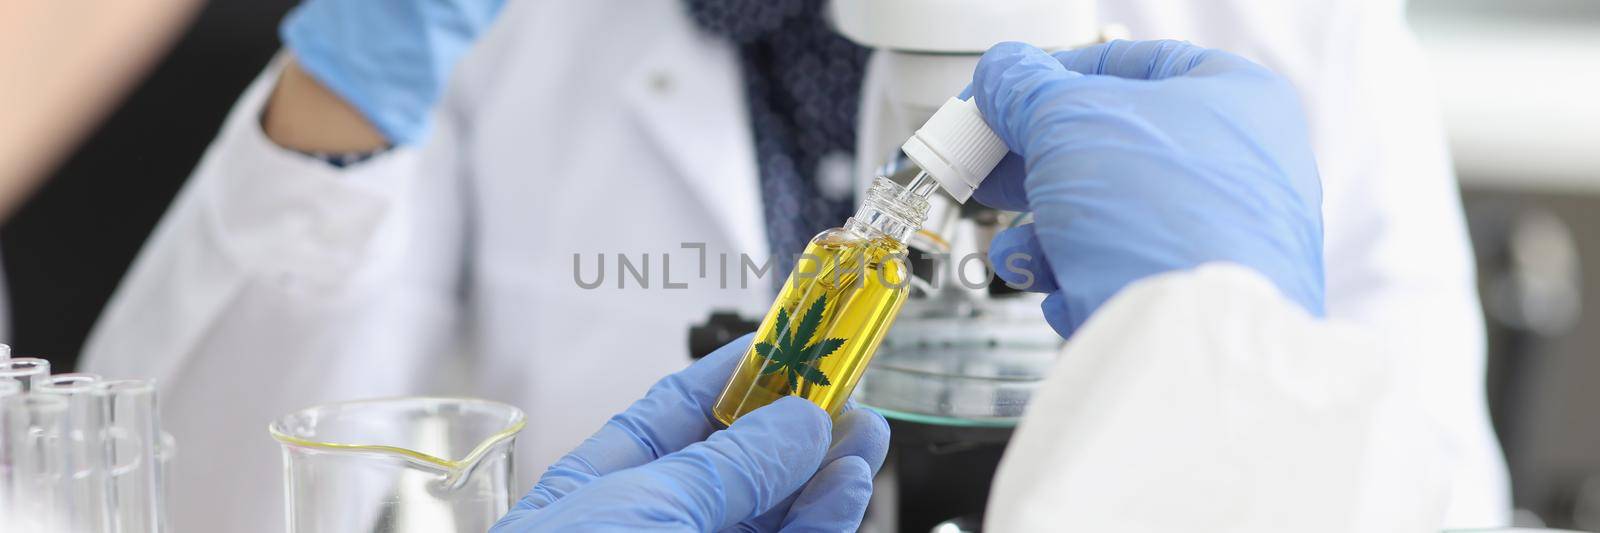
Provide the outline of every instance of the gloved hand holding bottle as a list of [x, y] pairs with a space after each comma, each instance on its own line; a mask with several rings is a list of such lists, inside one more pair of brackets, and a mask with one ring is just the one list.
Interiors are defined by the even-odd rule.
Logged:
[[1118, 41], [1050, 55], [1022, 43], [1001, 43], [983, 55], [970, 88], [987, 121], [1013, 151], [975, 192], [975, 199], [996, 208], [1033, 212], [1034, 222], [1000, 233], [989, 252], [1001, 278], [1049, 294], [1042, 306], [1052, 327], [1066, 338], [1122, 287], [1143, 277], [1220, 260], [1253, 268], [1315, 316], [1323, 314], [1321, 187], [1298, 97], [1285, 79], [1239, 56], [1175, 41]]
[[719, 432], [711, 414], [712, 403], [750, 343], [748, 336], [721, 348], [685, 370], [660, 380], [645, 396], [556, 463], [541, 478], [537, 485], [492, 529], [493, 533], [653, 529], [719, 531], [735, 527], [757, 531], [852, 531], [859, 525], [872, 490], [871, 479], [887, 454], [888, 426], [881, 416], [867, 409], [852, 409], [830, 422], [828, 414], [803, 398], [785, 398], [746, 415]]
[[[372, 147], [362, 142], [363, 135], [335, 134], [355, 129], [338, 121], [351, 113], [341, 108], [348, 106], [389, 145], [408, 145], [424, 139], [430, 128], [429, 117], [457, 63], [495, 20], [505, 0], [307, 0], [288, 15], [280, 26], [280, 36], [293, 57], [264, 120], [272, 139], [292, 148], [316, 151], [344, 151]], [[324, 102], [328, 91], [343, 104]]]

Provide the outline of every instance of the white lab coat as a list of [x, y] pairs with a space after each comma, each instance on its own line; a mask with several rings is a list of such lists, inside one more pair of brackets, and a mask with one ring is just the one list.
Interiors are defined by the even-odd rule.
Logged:
[[1057, 365], [1041, 385], [1008, 448], [993, 484], [984, 530], [1004, 533], [1033, 531], [1298, 533], [1437, 532], [1449, 499], [1451, 443], [1417, 396], [1415, 367], [1359, 326], [1334, 320], [1315, 320], [1256, 271], [1221, 263], [1146, 278], [1121, 291], [1074, 334]]
[[[662, 376], [685, 365], [686, 328], [717, 307], [759, 315], [770, 301], [765, 279], [740, 287], [739, 253], [763, 262], [767, 253], [754, 159], [735, 51], [726, 43], [697, 32], [676, 1], [509, 2], [500, 22], [461, 66], [437, 113], [436, 130], [424, 146], [396, 150], [343, 170], [272, 145], [259, 129], [258, 116], [277, 74], [277, 62], [246, 92], [102, 317], [83, 356], [90, 371], [160, 379], [164, 422], [181, 446], [172, 475], [172, 509], [177, 530], [278, 531], [281, 510], [276, 446], [264, 432], [268, 420], [299, 407], [338, 399], [424, 393], [470, 394], [522, 406], [530, 418], [517, 446], [524, 485]], [[1283, 72], [1303, 89], [1324, 177], [1329, 314], [1373, 328], [1422, 370], [1419, 392], [1452, 444], [1459, 524], [1502, 520], [1506, 507], [1504, 477], [1483, 404], [1481, 328], [1460, 209], [1419, 60], [1401, 24], [1398, 1], [1318, 4], [1241, 0], [1198, 1], [1104, 1], [1103, 19], [1128, 24], [1136, 38], [1184, 37], [1204, 45], [1237, 50]], [[618, 288], [617, 253], [649, 258], [650, 286]], [[592, 280], [598, 253], [607, 255], [605, 285], [582, 290], [574, 278], [574, 254], [581, 254], [583, 279]], [[699, 278], [699, 250], [680, 248], [682, 242], [706, 242], [710, 268]], [[671, 278], [688, 289], [664, 288], [663, 253], [671, 253]], [[716, 264], [720, 253], [731, 255], [726, 270]]]

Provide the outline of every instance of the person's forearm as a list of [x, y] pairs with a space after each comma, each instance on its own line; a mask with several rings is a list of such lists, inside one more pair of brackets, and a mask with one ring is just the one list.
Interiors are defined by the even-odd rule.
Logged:
[[287, 63], [262, 115], [262, 126], [268, 137], [277, 144], [290, 149], [310, 152], [333, 153], [369, 152], [386, 146], [386, 140], [357, 110], [332, 91], [301, 69], [291, 56]]
[[168, 47], [178, 30], [188, 22], [199, 2], [195, 0], [86, 0], [70, 2], [34, 1], [0, 2], [0, 220], [4, 219], [71, 148], [83, 136]]

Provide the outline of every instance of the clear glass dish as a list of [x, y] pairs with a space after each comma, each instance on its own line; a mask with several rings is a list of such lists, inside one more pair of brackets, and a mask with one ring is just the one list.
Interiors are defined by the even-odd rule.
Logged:
[[1053, 366], [1063, 341], [1039, 317], [1036, 302], [1021, 299], [1011, 302], [976, 302], [977, 309], [954, 309], [945, 302], [914, 301], [907, 304], [902, 317], [880, 347], [856, 391], [854, 400], [893, 419], [945, 426], [1013, 427], [1026, 411], [1034, 391]]

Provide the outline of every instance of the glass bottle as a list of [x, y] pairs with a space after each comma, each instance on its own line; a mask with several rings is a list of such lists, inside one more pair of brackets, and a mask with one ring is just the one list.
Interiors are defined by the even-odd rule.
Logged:
[[951, 98], [901, 149], [921, 171], [905, 187], [880, 176], [867, 192], [861, 208], [841, 227], [825, 230], [811, 240], [757, 330], [750, 346], [712, 409], [719, 423], [729, 425], [745, 414], [788, 395], [802, 396], [837, 417], [909, 294], [911, 271], [907, 262], [907, 239], [921, 228], [929, 212], [929, 196], [941, 188], [963, 203], [1007, 152], [1003, 143], [988, 127], [972, 102]]

